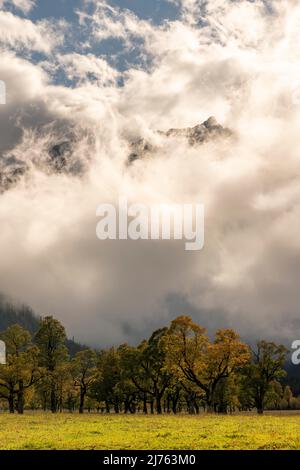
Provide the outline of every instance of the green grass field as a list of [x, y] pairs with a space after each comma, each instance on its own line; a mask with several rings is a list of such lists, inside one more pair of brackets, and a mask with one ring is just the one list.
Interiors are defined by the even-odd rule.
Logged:
[[0, 414], [0, 449], [61, 449], [136, 450], [141, 449], [166, 450], [230, 449], [300, 449], [300, 415], [284, 415], [280, 416], [272, 415], [258, 416], [254, 415], [222, 416], [210, 416], [206, 415], [194, 416], [133, 416], [75, 415], [27, 414], [23, 416]]

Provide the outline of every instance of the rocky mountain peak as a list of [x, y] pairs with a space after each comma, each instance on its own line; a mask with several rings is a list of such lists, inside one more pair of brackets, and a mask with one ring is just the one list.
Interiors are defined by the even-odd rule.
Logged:
[[[232, 131], [229, 129], [224, 127], [218, 123], [215, 117], [211, 116], [204, 122], [193, 127], [181, 128], [172, 128], [166, 131], [156, 131], [157, 134], [163, 137], [172, 138], [186, 139], [191, 146], [200, 145], [211, 140], [222, 138], [226, 138], [232, 136]], [[144, 157], [149, 154], [154, 153], [158, 148], [144, 139], [139, 139], [132, 143], [131, 146], [132, 151], [129, 157], [129, 163]]]

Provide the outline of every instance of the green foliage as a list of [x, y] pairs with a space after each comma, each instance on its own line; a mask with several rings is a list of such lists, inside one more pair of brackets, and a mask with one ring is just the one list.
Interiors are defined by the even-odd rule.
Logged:
[[41, 378], [41, 371], [38, 365], [38, 359], [39, 351], [31, 342], [31, 334], [18, 325], [13, 325], [0, 335], [1, 339], [5, 341], [7, 348], [7, 364], [0, 367], [0, 397], [8, 399], [10, 412], [14, 412], [14, 401], [17, 397], [17, 402], [16, 407], [21, 415], [24, 409], [24, 399], [25, 390], [35, 384]]
[[172, 321], [171, 325], [154, 331], [148, 340], [144, 340], [136, 348], [126, 344], [98, 352], [91, 349], [85, 349], [77, 352], [71, 359], [66, 346], [66, 333], [62, 323], [49, 315], [41, 320], [33, 341], [30, 332], [18, 325], [11, 325], [0, 336], [7, 344], [7, 365], [0, 367], [0, 400], [2, 405], [6, 403], [11, 413], [17, 410], [19, 414], [26, 408], [56, 412], [67, 410], [72, 413], [77, 408], [81, 414], [85, 409], [119, 413], [179, 413], [200, 414], [201, 410], [222, 413], [232, 413], [238, 410], [252, 410], [255, 406], [260, 413], [267, 406], [277, 409], [300, 407], [300, 400], [293, 396], [292, 390], [287, 385], [283, 391], [279, 380], [284, 375], [283, 366], [287, 352], [283, 346], [261, 341], [251, 355], [248, 346], [241, 341], [237, 333], [230, 329], [218, 330], [213, 341], [208, 337], [205, 329], [193, 322], [190, 317], [182, 316]]
[[282, 345], [276, 345], [274, 342], [258, 341], [255, 349], [252, 350], [252, 361], [244, 367], [244, 376], [243, 387], [247, 390], [249, 401], [252, 405], [256, 407], [259, 413], [262, 414], [266, 405], [267, 405], [272, 387], [275, 381], [283, 377], [285, 374], [283, 367], [286, 359], [287, 349]]
[[39, 348], [41, 365], [45, 367], [50, 371], [54, 371], [58, 365], [67, 359], [67, 349], [65, 345], [66, 337], [65, 329], [59, 321], [50, 316], [48, 316], [41, 320], [39, 329], [35, 336], [35, 340]]
[[168, 370], [166, 360], [167, 356], [167, 352], [164, 346], [165, 342], [165, 337], [168, 331], [167, 327], [154, 331], [148, 341], [144, 341], [136, 348], [129, 348], [123, 351], [123, 360], [122, 364], [126, 371], [128, 377], [132, 382], [138, 392], [144, 396], [150, 396], [151, 400], [156, 402], [156, 409], [158, 414], [162, 414], [162, 405], [161, 400], [167, 388], [171, 385], [172, 377], [172, 372]]
[[98, 373], [96, 366], [97, 358], [96, 352], [90, 349], [89, 349], [78, 352], [74, 358], [71, 363], [71, 371], [73, 378], [75, 387], [79, 387], [80, 393], [80, 399], [79, 412], [82, 413], [84, 412], [84, 406], [85, 398], [89, 389], [96, 380]]
[[119, 352], [113, 347], [108, 350], [102, 351], [99, 354], [97, 367], [98, 369], [98, 375], [95, 381], [92, 385], [90, 394], [100, 405], [102, 401], [105, 403], [106, 411], [110, 413], [110, 407], [113, 406], [116, 413], [119, 413], [119, 402], [120, 404], [119, 390], [116, 388], [120, 380], [121, 373], [120, 358]]
[[62, 377], [67, 375], [68, 366], [64, 366], [64, 362], [68, 361], [68, 355], [66, 345], [66, 333], [64, 328], [59, 321], [50, 316], [48, 316], [41, 320], [39, 329], [35, 337], [36, 342], [39, 348], [39, 358], [40, 364], [45, 370], [44, 375], [46, 375], [50, 384], [50, 406], [53, 413], [57, 411], [59, 404], [59, 398], [62, 394]]

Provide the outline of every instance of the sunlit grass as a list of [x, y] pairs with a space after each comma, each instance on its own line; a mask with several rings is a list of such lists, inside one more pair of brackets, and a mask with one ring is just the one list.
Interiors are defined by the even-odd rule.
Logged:
[[213, 416], [209, 415], [191, 416], [125, 416], [88, 414], [84, 415], [72, 414], [61, 414], [55, 415], [38, 413], [21, 416], [4, 414], [0, 414], [0, 449], [99, 449], [124, 450], [153, 449], [157, 450], [196, 449], [300, 449], [300, 415], [266, 416], [247, 415], [227, 416]]

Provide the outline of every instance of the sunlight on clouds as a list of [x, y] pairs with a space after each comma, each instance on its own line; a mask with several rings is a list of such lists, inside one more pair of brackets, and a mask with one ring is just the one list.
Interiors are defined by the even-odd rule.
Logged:
[[[295, 317], [299, 303], [299, 278], [297, 224], [300, 218], [299, 127], [300, 66], [298, 40], [300, 4], [293, 0], [274, 0], [266, 7], [265, 2], [216, 0], [205, 2], [190, 0], [173, 1], [182, 8], [179, 19], [156, 25], [129, 11], [99, 2], [88, 2], [93, 10], [83, 7], [77, 13], [84, 35], [71, 50], [64, 50], [64, 39], [70, 25], [55, 24], [25, 20], [5, 11], [0, 11], [0, 39], [1, 45], [0, 78], [8, 83], [8, 105], [0, 110], [2, 158], [14, 157], [28, 164], [29, 170], [19, 184], [1, 196], [0, 209], [1, 284], [4, 291], [30, 304], [40, 312], [52, 312], [66, 324], [69, 331], [83, 341], [121, 342], [129, 339], [122, 325], [125, 320], [135, 325], [136, 331], [142, 331], [170, 315], [165, 300], [174, 293], [183, 298], [199, 312], [199, 321], [210, 323], [209, 311], [217, 311], [245, 334], [255, 334], [258, 330], [272, 336], [279, 325]], [[206, 243], [204, 251], [198, 254], [186, 254], [180, 245], [169, 243], [100, 243], [95, 236], [95, 211], [100, 202], [115, 203], [121, 194], [128, 194], [134, 200], [143, 204], [168, 203], [204, 203], [206, 212]], [[186, 139], [167, 138], [155, 131], [196, 126], [212, 115], [233, 132], [233, 138], [209, 141], [200, 146], [190, 146]], [[82, 170], [57, 174], [46, 168], [48, 146], [71, 139], [73, 157]], [[127, 165], [131, 142], [142, 137], [156, 149], [150, 156]], [[93, 47], [117, 38], [123, 44], [118, 54], [125, 56], [124, 71], [117, 70], [115, 54], [96, 53]], [[47, 56], [40, 62], [22, 54], [23, 49], [42, 52]], [[133, 49], [138, 49], [140, 61], [125, 60]], [[86, 328], [82, 333], [83, 312]], [[65, 79], [73, 81], [69, 88]], [[281, 294], [284, 287], [289, 295]]]
[[63, 38], [62, 34], [56, 31], [51, 23], [47, 21], [42, 21], [35, 23], [27, 19], [24, 19], [5, 11], [0, 11], [0, 45], [3, 47], [9, 47], [21, 52], [25, 49], [46, 53], [50, 53], [53, 48], [61, 42]]
[[105, 59], [96, 57], [92, 54], [88, 54], [84, 55], [75, 53], [73, 54], [67, 54], [59, 56], [59, 62], [67, 77], [71, 80], [77, 79], [81, 82], [96, 80], [99, 86], [107, 84], [115, 84], [118, 74], [117, 70], [112, 68]]

